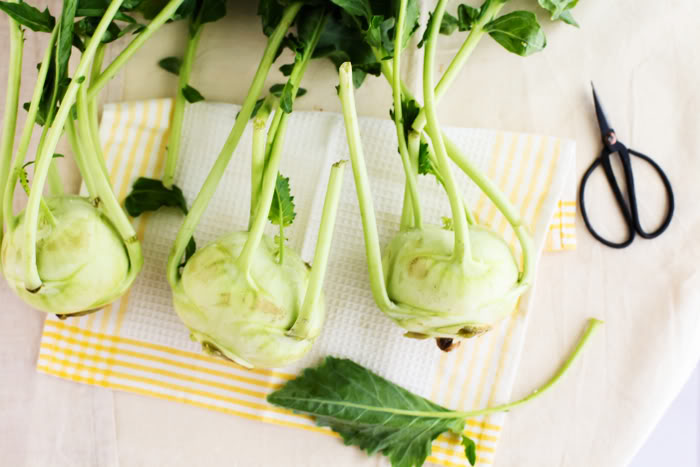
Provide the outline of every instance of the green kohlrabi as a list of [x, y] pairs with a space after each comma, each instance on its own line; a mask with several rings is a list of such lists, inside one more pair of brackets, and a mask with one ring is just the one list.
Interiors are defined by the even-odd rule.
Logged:
[[[205, 351], [223, 356], [247, 367], [276, 367], [297, 360], [308, 352], [321, 330], [325, 312], [322, 285], [329, 253], [342, 179], [343, 163], [335, 164], [331, 170], [313, 266], [308, 266], [296, 252], [286, 247], [284, 230], [295, 218], [293, 199], [289, 190], [289, 180], [278, 173], [289, 116], [302, 78], [323, 33], [329, 14], [329, 6], [294, 2], [285, 5], [274, 0], [263, 0], [259, 8], [265, 33], [269, 36], [266, 47], [247, 96], [225, 143], [207, 178], [184, 221], [171, 251], [168, 264], [168, 278], [173, 291], [175, 310], [190, 331], [192, 338], [201, 343]], [[185, 257], [186, 247], [200, 218], [211, 198], [254, 111], [250, 219], [248, 230], [229, 234], [198, 250], [188, 261]], [[266, 98], [258, 100], [267, 75], [282, 46], [294, 51], [294, 63], [282, 67], [289, 80], [282, 86], [275, 86]], [[274, 238], [264, 235], [264, 229], [268, 220], [279, 227], [279, 235]], [[296, 34], [286, 34], [296, 23]]]
[[[95, 311], [119, 297], [128, 289], [140, 270], [143, 260], [140, 245], [134, 231], [111, 188], [98, 135], [97, 97], [100, 90], [155, 31], [174, 15], [183, 0], [160, 1], [148, 26], [140, 25], [132, 15], [155, 0], [134, 1], [130, 0], [95, 1], [91, 0], [65, 0], [59, 17], [54, 18], [48, 10], [41, 12], [27, 3], [0, 2], [0, 7], [10, 18], [11, 60], [0, 167], [2, 214], [5, 231], [2, 244], [2, 270], [10, 285], [27, 303], [43, 311], [65, 317]], [[38, 69], [37, 78], [31, 101], [25, 105], [27, 117], [13, 158], [14, 134], [17, 117], [23, 35], [27, 29], [50, 34], [49, 43]], [[90, 195], [85, 198], [64, 194], [59, 173], [54, 163], [54, 151], [65, 129], [78, 166]], [[102, 70], [106, 44], [129, 33], [135, 34], [130, 43], [106, 69]], [[25, 171], [25, 161], [35, 124], [42, 126], [34, 167], [34, 176], [30, 186]], [[19, 180], [29, 195], [26, 209], [17, 215], [13, 211], [14, 192]], [[69, 59], [74, 48], [80, 52], [80, 58], [71, 78], [69, 71]], [[50, 196], [46, 197], [43, 193], [47, 180], [50, 186]]]
[[[481, 173], [443, 132], [437, 119], [436, 106], [482, 37], [488, 34], [509, 51], [524, 56], [542, 50], [547, 42], [533, 12], [518, 11], [498, 16], [506, 0], [486, 0], [479, 9], [460, 4], [457, 17], [445, 14], [447, 0], [440, 0], [430, 18], [420, 46], [425, 45], [423, 77], [423, 109], [400, 79], [400, 56], [409, 36], [417, 27], [414, 1], [398, 0], [390, 17], [385, 13], [378, 17], [376, 12], [386, 7], [385, 2], [332, 0], [342, 7], [381, 64], [381, 71], [392, 87], [394, 105], [391, 114], [396, 126], [399, 153], [406, 177], [406, 184], [400, 231], [381, 254], [355, 111], [352, 87], [352, 66], [349, 62], [341, 66], [339, 90], [363, 223], [372, 292], [379, 308], [407, 331], [407, 337], [419, 338], [436, 337], [441, 349], [448, 349], [454, 339], [474, 336], [486, 332], [515, 309], [519, 298], [531, 283], [534, 270], [533, 246], [530, 235], [516, 210], [497, 186]], [[522, 252], [522, 269], [510, 247], [498, 234], [478, 224], [460, 192], [452, 172], [451, 161], [460, 167], [491, 200], [513, 228]], [[446, 229], [424, 225], [416, 180], [417, 174], [433, 174], [447, 194], [452, 214]], [[470, 33], [436, 86], [433, 75], [438, 33], [449, 34], [459, 29]], [[573, 20], [568, 10], [576, 4], [571, 2], [561, 11], [552, 11], [553, 19]], [[540, 2], [546, 9], [559, 2]]]

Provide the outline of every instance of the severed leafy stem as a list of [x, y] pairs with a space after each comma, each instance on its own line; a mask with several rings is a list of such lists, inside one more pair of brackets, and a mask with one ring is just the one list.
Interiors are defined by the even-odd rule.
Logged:
[[278, 262], [281, 264], [284, 258], [284, 249], [285, 243], [284, 228], [290, 226], [293, 222], [296, 216], [294, 198], [290, 193], [289, 178], [285, 177], [278, 173], [276, 181], [274, 194], [268, 215], [268, 218], [271, 223], [279, 226], [279, 236], [277, 237], [279, 246], [278, 255]]
[[313, 416], [319, 426], [325, 426], [340, 434], [346, 444], [358, 446], [369, 454], [381, 453], [389, 458], [393, 467], [412, 467], [422, 465], [431, 453], [433, 441], [442, 433], [449, 432], [461, 437], [467, 459], [473, 466], [476, 460], [476, 444], [464, 434], [466, 420], [473, 417], [510, 410], [543, 394], [560, 379], [575, 360], [592, 334], [603, 322], [596, 319], [590, 319], [586, 329], [572, 352], [547, 383], [520, 400], [488, 408], [468, 411], [452, 411], [408, 391], [350, 360], [327, 356], [318, 367], [307, 369], [299, 376], [268, 396], [267, 400], [275, 405]]

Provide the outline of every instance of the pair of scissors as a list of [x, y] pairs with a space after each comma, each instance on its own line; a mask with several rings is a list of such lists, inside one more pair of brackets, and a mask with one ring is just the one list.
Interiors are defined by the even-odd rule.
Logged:
[[[601, 152], [584, 174], [580, 184], [579, 199], [581, 213], [586, 226], [595, 239], [609, 247], [620, 249], [629, 246], [634, 239], [636, 234], [646, 239], [652, 239], [662, 234], [668, 227], [672, 219], [675, 205], [673, 191], [668, 177], [659, 165], [649, 157], [637, 151], [628, 148], [618, 140], [615, 132], [609, 125], [601, 104], [592, 83], [591, 82], [597, 119], [599, 125], [604, 146]], [[602, 164], [607, 179], [624, 219], [628, 232], [627, 239], [618, 243], [605, 239], [595, 231], [590, 221], [586, 210], [584, 193], [588, 179], [595, 169]], [[634, 179], [630, 154], [645, 161], [656, 171], [664, 185], [667, 196], [667, 210], [665, 218], [659, 227], [654, 232], [647, 232], [641, 226], [639, 217]], [[613, 171], [610, 157], [616, 153], [621, 161], [627, 193], [627, 201], [625, 198]]]

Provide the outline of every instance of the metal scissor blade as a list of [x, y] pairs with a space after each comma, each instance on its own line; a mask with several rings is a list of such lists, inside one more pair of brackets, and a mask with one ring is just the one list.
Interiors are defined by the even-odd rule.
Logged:
[[596, 114], [603, 141], [607, 144], [607, 137], [612, 133], [614, 133], [614, 131], [610, 126], [607, 120], [606, 116], [599, 99], [594, 86], [592, 82], [591, 83], [596, 113]]

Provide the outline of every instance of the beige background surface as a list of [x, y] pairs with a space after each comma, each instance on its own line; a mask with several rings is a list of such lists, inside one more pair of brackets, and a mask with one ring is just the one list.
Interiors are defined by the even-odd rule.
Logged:
[[[594, 80], [621, 141], [654, 157], [666, 170], [675, 186], [677, 214], [667, 233], [654, 241], [637, 240], [630, 248], [617, 252], [592, 241], [579, 217], [578, 251], [545, 255], [539, 267], [537, 292], [514, 396], [524, 395], [548, 377], [579, 334], [588, 315], [604, 319], [607, 324], [572, 371], [553, 392], [513, 412], [506, 423], [496, 458], [496, 466], [620, 466], [629, 461], [690, 373], [700, 355], [700, 251], [699, 124], [700, 4], [695, 0], [621, 0], [613, 2], [585, 0], [575, 9], [581, 30], [543, 21], [549, 44], [543, 53], [524, 59], [509, 54], [486, 38], [439, 109], [444, 124], [542, 133], [573, 138], [578, 142], [578, 178], [600, 149], [588, 81]], [[316, 466], [384, 465], [382, 461], [341, 445], [336, 439], [235, 418], [173, 403], [114, 392], [117, 451], [120, 465], [283, 465]], [[42, 316], [17, 300], [2, 282], [0, 295], [0, 451], [9, 465], [111, 465], [98, 453], [109, 448], [110, 439], [89, 439], [90, 433], [104, 433], [108, 419], [93, 410], [104, 394], [33, 373]], [[227, 19], [205, 30], [192, 83], [210, 100], [241, 102], [263, 45], [252, 2], [238, 2]], [[176, 81], [154, 65], [158, 59], [182, 49], [184, 24], [168, 25], [136, 55], [108, 92], [110, 98], [128, 100], [171, 95]], [[319, 62], [310, 67], [303, 85], [312, 92], [298, 103], [302, 107], [338, 111], [335, 73], [331, 64]], [[601, 175], [591, 182], [588, 203], [601, 229], [613, 236], [623, 231]], [[639, 163], [636, 173], [642, 220], [652, 225], [663, 208], [661, 188]], [[375, 78], [357, 93], [360, 114], [386, 116], [390, 94], [384, 81]], [[27, 39], [26, 82], [31, 83], [40, 45], [31, 33]], [[6, 77], [7, 47], [6, 19], [0, 19], [0, 72]], [[444, 39], [442, 58], [446, 62], [458, 45], [458, 38]], [[535, 2], [513, 0], [511, 8]], [[25, 86], [22, 95], [26, 101], [31, 89]], [[420, 66], [419, 54], [409, 64]], [[71, 166], [65, 169], [78, 183]], [[83, 446], [94, 446], [88, 457]]]

